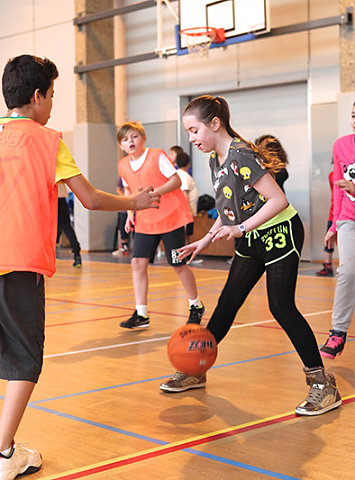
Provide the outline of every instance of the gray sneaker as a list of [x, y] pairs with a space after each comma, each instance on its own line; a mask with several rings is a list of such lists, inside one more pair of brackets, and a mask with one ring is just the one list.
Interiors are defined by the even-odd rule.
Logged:
[[298, 415], [310, 416], [323, 414], [330, 410], [337, 408], [343, 403], [337, 389], [335, 378], [333, 374], [327, 372], [321, 367], [317, 367], [313, 368], [303, 368], [306, 375], [306, 382], [310, 387], [308, 395], [304, 401], [298, 405], [294, 412]]
[[198, 377], [196, 376], [190, 376], [181, 372], [178, 371], [166, 382], [161, 383], [160, 389], [165, 392], [182, 392], [189, 389], [200, 388], [204, 387], [206, 384], [206, 373]]

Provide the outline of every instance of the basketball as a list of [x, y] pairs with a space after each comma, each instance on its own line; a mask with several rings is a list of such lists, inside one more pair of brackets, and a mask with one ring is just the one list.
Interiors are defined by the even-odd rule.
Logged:
[[211, 332], [202, 326], [195, 324], [187, 324], [177, 329], [170, 338], [168, 344], [167, 349], [169, 360], [176, 369], [188, 375], [199, 376], [205, 373], [215, 362], [217, 355], [217, 344], [215, 339]]

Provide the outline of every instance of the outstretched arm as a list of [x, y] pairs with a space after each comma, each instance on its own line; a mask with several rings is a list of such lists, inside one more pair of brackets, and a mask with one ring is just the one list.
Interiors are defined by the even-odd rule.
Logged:
[[135, 210], [139, 210], [149, 208], [158, 208], [159, 198], [160, 197], [159, 193], [154, 191], [152, 187], [148, 187], [141, 191], [135, 193], [129, 196], [117, 196], [97, 189], [82, 175], [78, 175], [64, 180], [64, 181], [77, 197], [85, 208], [92, 210], [114, 211]]

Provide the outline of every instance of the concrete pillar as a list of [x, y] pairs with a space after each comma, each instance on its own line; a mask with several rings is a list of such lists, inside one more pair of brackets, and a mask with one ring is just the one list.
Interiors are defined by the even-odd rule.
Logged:
[[[97, 188], [115, 193], [117, 178], [116, 160], [117, 156], [117, 149], [115, 135], [115, 84], [113, 67], [83, 74], [76, 77], [76, 103], [77, 123], [74, 129], [74, 157], [79, 167], [88, 180]], [[76, 27], [75, 39], [76, 63], [90, 64], [114, 58], [114, 20], [111, 18], [90, 23], [80, 28]], [[76, 201], [74, 210], [75, 214], [75, 227], [83, 250], [103, 250], [112, 249], [116, 219], [116, 212], [96, 212], [88, 211], [81, 206], [80, 202]], [[75, 0], [75, 13], [85, 15], [113, 9], [113, 0]]]
[[[341, 91], [338, 97], [338, 136], [346, 135], [351, 133], [350, 120], [352, 106], [355, 101], [355, 46], [354, 23], [352, 27], [340, 27], [340, 73]], [[339, 13], [344, 13], [347, 7], [353, 7], [353, 15], [355, 15], [355, 0], [339, 0]]]

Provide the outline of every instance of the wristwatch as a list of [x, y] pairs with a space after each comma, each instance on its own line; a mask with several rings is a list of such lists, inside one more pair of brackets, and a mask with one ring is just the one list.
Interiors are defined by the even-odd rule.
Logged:
[[241, 232], [243, 237], [245, 236], [246, 232], [246, 228], [244, 224], [239, 224], [238, 227]]

